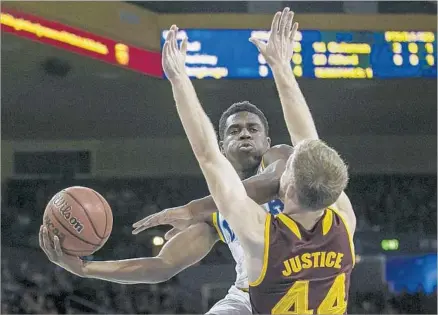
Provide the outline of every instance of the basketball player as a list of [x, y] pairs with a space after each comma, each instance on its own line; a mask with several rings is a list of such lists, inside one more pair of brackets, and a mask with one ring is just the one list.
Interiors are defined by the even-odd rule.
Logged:
[[219, 211], [232, 226], [243, 248], [250, 286], [250, 294], [253, 314], [345, 314], [347, 307], [349, 280], [355, 257], [351, 231], [355, 230], [355, 216], [348, 198], [343, 191], [348, 183], [347, 167], [335, 150], [319, 140], [311, 114], [294, 78], [290, 63], [292, 57], [294, 38], [299, 24], [293, 22], [293, 14], [287, 7], [282, 13], [278, 11], [273, 20], [269, 42], [265, 44], [256, 39], [250, 39], [257, 47], [272, 69], [292, 142], [295, 146], [280, 180], [280, 195], [284, 203], [284, 212], [276, 216], [266, 213], [247, 193], [231, 163], [225, 158], [217, 145], [213, 126], [201, 106], [191, 82], [185, 72], [185, 60], [186, 38], [179, 50], [176, 41], [176, 25], [170, 29], [163, 50], [163, 68], [172, 85], [174, 97], [181, 121]]

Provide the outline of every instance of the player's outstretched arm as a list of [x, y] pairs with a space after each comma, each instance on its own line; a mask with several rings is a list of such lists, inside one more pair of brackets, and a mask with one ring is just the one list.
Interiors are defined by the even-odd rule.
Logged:
[[192, 226], [177, 235], [167, 242], [156, 257], [151, 257], [109, 261], [92, 261], [86, 262], [77, 257], [63, 254], [58, 240], [55, 235], [54, 244], [53, 248], [46, 231], [42, 228], [40, 232], [40, 245], [50, 260], [54, 263], [68, 271], [80, 277], [93, 278], [123, 284], [134, 284], [145, 283], [150, 284], [163, 282], [168, 280], [186, 268], [198, 262], [207, 255], [213, 246], [219, 239], [213, 227], [205, 223], [201, 223]]
[[280, 98], [287, 127], [293, 144], [305, 139], [318, 139], [317, 131], [308, 106], [294, 75], [291, 66], [291, 61], [293, 54], [294, 38], [298, 27], [298, 23], [293, 23], [294, 14], [289, 8], [285, 8], [282, 12], [277, 12], [274, 17], [272, 22], [270, 35], [267, 45], [256, 38], [250, 38], [251, 43], [252, 41], [269, 64], [272, 71]]
[[[170, 239], [174, 235], [192, 224], [212, 220], [212, 215], [218, 210], [211, 195], [194, 200], [183, 206], [163, 210], [147, 217], [133, 224], [134, 229], [133, 234], [137, 234], [149, 228], [160, 225], [172, 225], [173, 227], [165, 236], [166, 239]], [[259, 204], [263, 204], [278, 197], [279, 184], [281, 176], [285, 169], [286, 162], [294, 149], [288, 145], [282, 144], [271, 147], [263, 156], [263, 164], [265, 168], [262, 173], [258, 174], [247, 179], [242, 182], [249, 197]]]
[[[167, 36], [163, 49], [163, 68], [172, 85], [173, 94], [179, 116], [193, 151], [199, 163], [215, 203], [220, 211], [233, 228], [246, 250], [251, 252], [250, 243], [259, 241], [263, 242], [264, 225], [266, 214], [247, 194], [245, 188], [236, 172], [231, 164], [220, 151], [213, 125], [204, 111], [199, 101], [193, 86], [185, 71], [186, 38], [182, 43], [181, 50], [177, 46], [176, 38], [177, 26], [172, 26]], [[251, 229], [246, 228], [251, 225]]]
[[[294, 38], [299, 25], [293, 22], [294, 13], [287, 7], [281, 12], [277, 12], [273, 19], [271, 27], [271, 32], [267, 45], [257, 39], [251, 38], [250, 41], [254, 43], [271, 67], [279, 95], [286, 123], [292, 142], [294, 145], [302, 140], [311, 139], [319, 139], [316, 127], [309, 108], [293, 73], [290, 62], [293, 55]], [[350, 202], [346, 194], [342, 193], [335, 205], [344, 215], [353, 233], [356, 225], [356, 218]]]

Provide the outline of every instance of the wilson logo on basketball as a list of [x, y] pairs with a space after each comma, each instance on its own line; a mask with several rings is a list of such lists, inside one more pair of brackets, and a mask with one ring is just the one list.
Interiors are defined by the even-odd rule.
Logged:
[[77, 218], [73, 216], [71, 212], [72, 208], [63, 197], [62, 194], [57, 194], [54, 198], [52, 202], [55, 207], [68, 223], [79, 233], [81, 233], [84, 228], [84, 225]]
[[50, 231], [59, 238], [60, 244], [63, 244], [66, 235], [60, 231], [58, 229], [48, 216], [44, 216], [44, 221], [49, 231]]

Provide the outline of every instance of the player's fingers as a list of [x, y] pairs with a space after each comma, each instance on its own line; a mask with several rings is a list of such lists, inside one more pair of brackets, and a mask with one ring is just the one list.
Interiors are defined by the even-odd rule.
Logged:
[[286, 37], [290, 37], [290, 32], [292, 31], [292, 27], [293, 21], [294, 13], [293, 11], [289, 11], [287, 15], [287, 21], [284, 30], [284, 34]]
[[184, 55], [186, 55], [187, 49], [187, 41], [188, 41], [187, 37], [184, 37], [184, 38], [181, 45], [181, 53]]
[[54, 245], [56, 254], [58, 258], [62, 256], [63, 254], [62, 250], [61, 249], [59, 238], [56, 236], [54, 236]]
[[156, 214], [152, 214], [154, 215], [150, 215], [136, 222], [131, 226], [134, 228], [136, 228], [140, 226], [146, 221], [148, 220]]
[[132, 234], [135, 235], [136, 235], [144, 231], [145, 230], [150, 228], [150, 226], [141, 226], [137, 228], [132, 231]]
[[295, 22], [292, 27], [292, 29], [290, 35], [290, 40], [294, 40], [296, 33], [298, 29], [299, 25], [297, 22]]
[[50, 242], [48, 234], [48, 231], [46, 227], [43, 227], [43, 244], [45, 251], [49, 258], [49, 259], [53, 260], [54, 258], [53, 251]]
[[172, 25], [171, 30], [173, 33], [171, 39], [172, 50], [175, 52], [178, 50], [177, 43], [177, 37], [178, 27], [176, 25]]
[[39, 244], [41, 248], [45, 251], [43, 240], [43, 224], [40, 228], [39, 235]]
[[159, 216], [155, 215], [154, 215], [147, 218], [140, 224], [142, 225], [137, 225], [133, 231], [131, 232], [135, 235], [145, 230], [155, 226], [160, 225], [160, 220]]
[[279, 30], [278, 30], [280, 35], [282, 35], [284, 34], [286, 29], [286, 25], [288, 21], [288, 17], [290, 9], [289, 7], [286, 7], [282, 12], [279, 26]]
[[255, 38], [250, 38], [249, 41], [255, 45], [259, 51], [259, 52], [264, 53], [266, 46], [267, 45], [260, 40]]
[[281, 12], [277, 12], [274, 16], [271, 26], [271, 32], [270, 37], [271, 37], [277, 34], [279, 26], [279, 23], [281, 16], [282, 13]]
[[164, 59], [168, 57], [168, 49], [169, 43], [166, 39], [166, 41], [163, 46], [162, 58]]
[[181, 230], [177, 228], [173, 228], [167, 232], [164, 237], [167, 242], [169, 240], [180, 232], [181, 232]]
[[170, 29], [176, 32], [178, 31], [178, 27], [174, 24], [173, 24]]
[[171, 27], [167, 33], [166, 40], [167, 41], [169, 41], [172, 35], [171, 30], [172, 32], [172, 28]]

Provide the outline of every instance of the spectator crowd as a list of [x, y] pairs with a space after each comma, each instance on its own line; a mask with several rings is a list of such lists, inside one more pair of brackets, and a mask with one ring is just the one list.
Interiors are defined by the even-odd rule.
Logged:
[[[124, 313], [194, 313], [202, 311], [198, 305], [188, 303], [187, 292], [181, 289], [177, 277], [165, 283], [156, 285], [124, 285], [76, 277], [49, 263], [38, 247], [38, 232], [46, 203], [56, 192], [68, 186], [79, 185], [90, 187], [100, 192], [109, 202], [114, 214], [114, 228], [108, 243], [96, 254], [98, 259], [120, 259], [153, 255], [157, 249], [151, 242], [152, 235], [163, 235], [167, 228], [163, 227], [142, 233], [137, 236], [131, 235], [131, 224], [147, 215], [165, 208], [181, 205], [193, 199], [207, 194], [205, 182], [199, 178], [174, 178], [169, 179], [93, 180], [54, 181], [44, 180], [10, 180], [3, 184], [2, 213], [2, 314], [12, 314], [27, 313], [31, 314]], [[412, 232], [418, 235], [436, 235], [436, 176], [370, 176], [352, 176], [347, 192], [358, 216], [358, 231], [391, 232]], [[350, 313], [383, 313], [387, 314], [402, 313], [436, 313], [436, 292], [429, 296], [423, 292], [396, 294], [390, 293], [382, 282], [382, 292], [350, 292]], [[222, 244], [216, 246], [210, 255], [203, 260], [201, 264], [227, 264], [234, 263], [227, 247]]]

